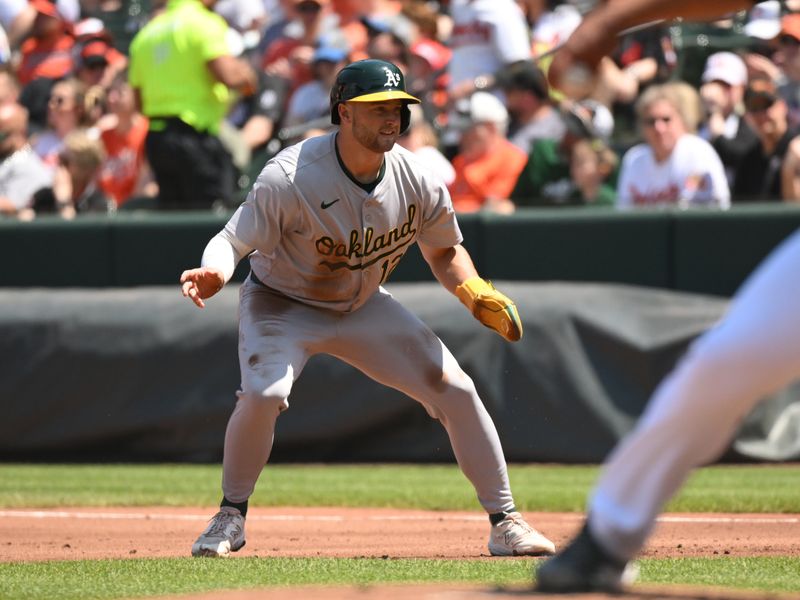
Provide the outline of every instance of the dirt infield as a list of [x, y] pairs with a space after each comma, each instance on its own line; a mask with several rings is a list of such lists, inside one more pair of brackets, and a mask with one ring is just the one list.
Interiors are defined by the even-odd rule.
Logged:
[[[432, 512], [383, 509], [287, 508], [251, 508], [247, 521], [247, 545], [237, 555], [264, 557], [356, 557], [509, 560], [537, 560], [490, 558], [487, 549], [488, 523], [485, 516], [477, 512]], [[0, 510], [0, 562], [116, 558], [143, 558], [188, 556], [191, 544], [215, 510], [211, 508], [79, 508], [44, 510]], [[661, 518], [643, 557], [794, 556], [799, 553], [800, 515], [740, 514], [670, 514]], [[453, 586], [386, 586], [361, 588], [307, 588], [307, 594], [282, 590], [216, 593], [192, 598], [228, 600], [320, 598], [331, 600], [354, 597], [362, 600], [408, 598], [415, 600], [518, 597], [546, 598], [524, 589], [498, 590]], [[528, 520], [561, 546], [581, 527], [582, 515], [571, 513], [527, 513]], [[713, 591], [638, 591], [627, 598], [732, 598], [736, 595], [714, 595]], [[746, 595], [748, 599], [774, 596]], [[589, 600], [590, 595], [574, 596]]]
[[[489, 557], [486, 546], [489, 525], [485, 516], [477, 512], [434, 512], [385, 509], [287, 508], [251, 508], [247, 521], [247, 543], [238, 556], [323, 557], [446, 558], [453, 559]], [[10, 561], [187, 556], [192, 543], [216, 508], [158, 508], [79, 508], [44, 510], [0, 510], [0, 561]], [[645, 552], [644, 557], [741, 556], [785, 556], [798, 554], [800, 541], [800, 515], [760, 514], [686, 514], [672, 513], [661, 518]], [[581, 525], [583, 515], [571, 513], [527, 513], [526, 519], [560, 545], [567, 541]]]

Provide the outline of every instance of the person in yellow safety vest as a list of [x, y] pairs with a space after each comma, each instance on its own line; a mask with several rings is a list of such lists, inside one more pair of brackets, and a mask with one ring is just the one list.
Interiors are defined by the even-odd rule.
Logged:
[[232, 91], [246, 95], [254, 92], [256, 81], [255, 72], [246, 62], [232, 55], [228, 42], [228, 27], [224, 19], [210, 10], [217, 0], [169, 0], [164, 11], [149, 22], [131, 41], [129, 76], [139, 107], [150, 123], [145, 149], [159, 187], [159, 207], [163, 209], [201, 209], [224, 205], [234, 196], [236, 172], [229, 154], [218, 136], [220, 125], [232, 99]]

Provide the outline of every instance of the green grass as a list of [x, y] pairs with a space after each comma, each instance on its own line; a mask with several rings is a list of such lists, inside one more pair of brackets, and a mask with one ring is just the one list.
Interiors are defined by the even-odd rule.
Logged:
[[[26, 465], [0, 464], [0, 508], [79, 506], [211, 506], [219, 502], [221, 469], [218, 465]], [[472, 488], [455, 465], [276, 465], [267, 467], [261, 477], [252, 500], [253, 506], [331, 506], [408, 508], [438, 510], [476, 510], [478, 506]], [[800, 513], [800, 465], [753, 465], [749, 466], [714, 466], [697, 471], [680, 493], [668, 506], [669, 511], [712, 512], [773, 512]], [[512, 465], [509, 470], [513, 490], [519, 509], [527, 511], [583, 511], [587, 495], [600, 471], [593, 466]]]
[[[465, 561], [406, 559], [313, 559], [243, 558], [227, 560], [203, 560], [176, 558], [156, 560], [143, 559], [0, 564], [0, 581], [3, 599], [96, 600], [275, 586], [310, 585], [361, 585], [387, 583], [471, 583], [488, 586], [516, 586], [531, 583], [534, 559], [506, 559]], [[698, 559], [680, 559], [646, 560], [641, 562], [640, 583], [708, 585], [777, 592], [785, 592], [800, 589], [800, 559], [778, 558], [730, 558]]]
[[[533, 559], [464, 560], [362, 559], [309, 558], [305, 559], [243, 557], [230, 560], [150, 559], [0, 563], [0, 599], [72, 600], [112, 599], [268, 586], [448, 582], [487, 585], [519, 585], [531, 582]], [[0, 464], [0, 508], [103, 506], [213, 506], [219, 501], [220, 465], [38, 465]], [[273, 465], [265, 470], [252, 501], [252, 506], [319, 506], [386, 507], [443, 510], [479, 510], [473, 490], [455, 465]], [[668, 511], [715, 512], [773, 512], [800, 513], [800, 465], [754, 465], [750, 466], [716, 466], [698, 470], [668, 507]], [[722, 557], [642, 560], [640, 583], [709, 585], [778, 592], [800, 591], [800, 558], [770, 557], [742, 558]], [[512, 465], [509, 472], [517, 504], [524, 511], [583, 511], [588, 494], [600, 471], [595, 466]]]

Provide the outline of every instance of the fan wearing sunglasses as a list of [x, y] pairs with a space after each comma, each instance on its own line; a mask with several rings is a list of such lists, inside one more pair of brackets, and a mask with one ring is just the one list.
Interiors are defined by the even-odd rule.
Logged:
[[26, 109], [17, 103], [0, 104], [0, 214], [15, 215], [27, 208], [34, 193], [52, 184], [52, 173], [35, 153], [28, 142], [27, 130], [28, 124], [28, 114]]
[[767, 201], [800, 200], [800, 127], [792, 127], [789, 122], [789, 109], [785, 100], [780, 96], [776, 84], [768, 78], [751, 78], [744, 95], [744, 119], [757, 135], [759, 142], [744, 158], [737, 172], [733, 188], [733, 196], [736, 201]]
[[677, 206], [699, 206], [725, 208], [730, 204], [730, 192], [723, 165], [717, 153], [707, 141], [687, 131], [687, 103], [683, 101], [679, 91], [673, 83], [650, 86], [640, 97], [636, 104], [636, 113], [644, 142], [633, 147], [624, 155], [619, 177], [617, 195], [617, 206], [623, 208]]

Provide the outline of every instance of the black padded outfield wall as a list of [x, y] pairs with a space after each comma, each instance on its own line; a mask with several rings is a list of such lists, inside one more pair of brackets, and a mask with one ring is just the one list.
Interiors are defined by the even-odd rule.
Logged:
[[[661, 289], [730, 296], [754, 267], [777, 244], [800, 225], [800, 206], [778, 204], [737, 206], [728, 211], [704, 210], [665, 210], [620, 212], [607, 209], [526, 209], [509, 216], [478, 213], [458, 216], [465, 243], [481, 273], [490, 278], [520, 281], [558, 281], [618, 283]], [[0, 287], [124, 287], [155, 285], [176, 285], [181, 272], [198, 264], [207, 241], [223, 227], [229, 215], [187, 212], [169, 214], [124, 212], [108, 217], [85, 216], [70, 222], [45, 217], [26, 224], [0, 218]], [[392, 283], [434, 280], [415, 245], [392, 273]], [[244, 260], [234, 278], [241, 282], [248, 271]]]
[[[230, 285], [201, 311], [180, 295], [177, 286], [106, 289], [0, 289], [0, 460], [172, 461], [216, 462], [221, 459], [224, 431], [239, 380], [236, 346], [237, 285]], [[523, 340], [512, 345], [476, 322], [453, 297], [435, 283], [393, 284], [388, 287], [396, 297], [433, 327], [473, 378], [498, 429], [509, 461], [599, 462], [636, 420], [657, 382], [669, 371], [690, 341], [722, 315], [727, 301], [721, 298], [618, 285], [567, 283], [524, 283], [499, 280], [497, 286], [517, 301], [526, 331]], [[290, 396], [290, 408], [278, 420], [273, 461], [453, 461], [453, 457], [443, 427], [407, 396], [374, 382], [334, 358], [319, 355], [311, 359]], [[800, 390], [790, 389], [764, 401], [745, 424], [727, 456], [739, 459], [800, 460], [799, 428], [794, 426]]]

